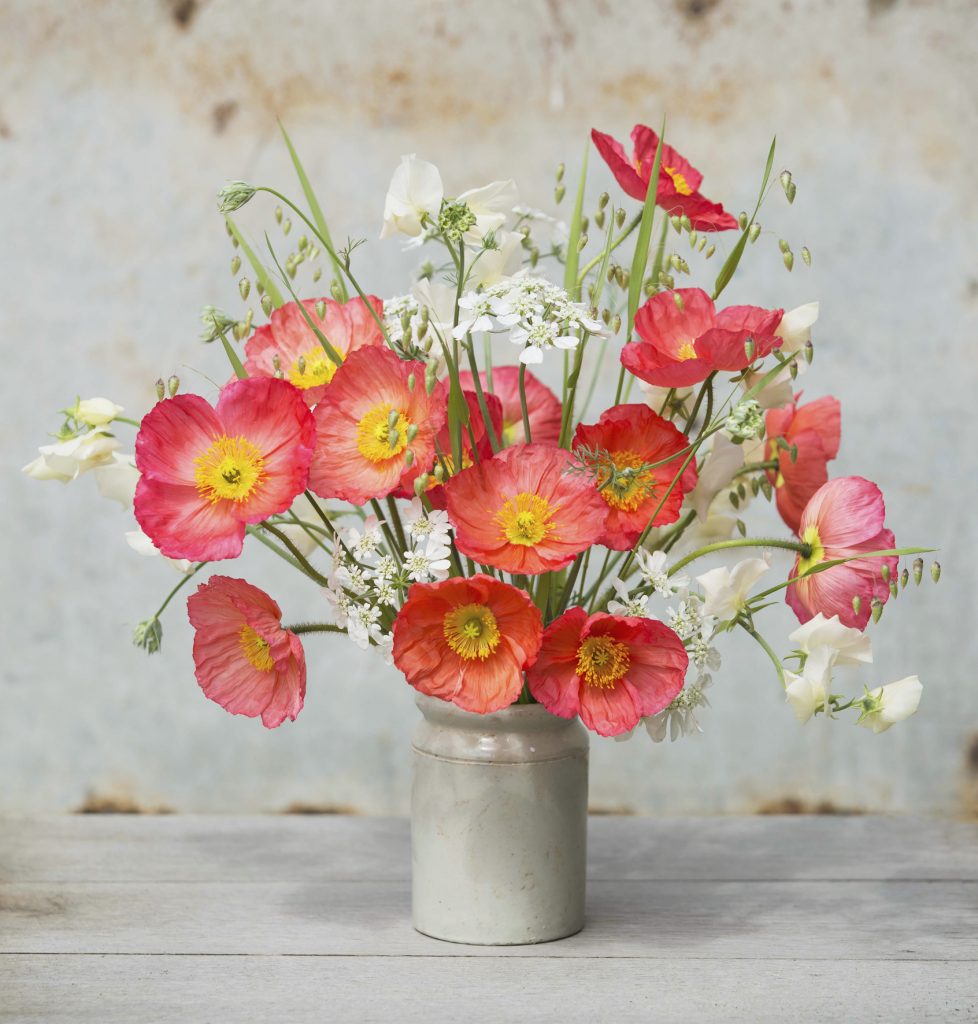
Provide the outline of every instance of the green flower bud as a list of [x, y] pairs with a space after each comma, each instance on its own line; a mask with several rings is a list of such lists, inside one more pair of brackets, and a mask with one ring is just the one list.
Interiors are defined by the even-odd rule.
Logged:
[[430, 482], [429, 474], [425, 473], [421, 473], [414, 481], [414, 492], [417, 497], [422, 497], [427, 489]]
[[322, 268], [318, 266], [314, 268], [312, 275], [312, 282], [318, 282], [321, 276], [322, 272]]
[[610, 199], [609, 193], [605, 191], [600, 194], [598, 201], [598, 209], [603, 210], [607, 205]]
[[738, 222], [739, 226], [742, 231], [747, 228], [748, 220], [748, 216], [745, 211], [741, 211], [738, 218]]
[[806, 343], [803, 350], [804, 358], [809, 365], [813, 362], [814, 347], [810, 338]]
[[158, 378], [155, 384], [155, 388], [158, 400], [163, 401], [166, 396], [165, 385], [162, 378]]
[[879, 598], [875, 597], [871, 601], [871, 615], [873, 623], [878, 623], [883, 612], [883, 603]]
[[418, 431], [418, 427], [416, 424], [412, 424], [407, 428], [406, 435], [406, 439], [409, 444], [413, 442], [417, 435]]
[[675, 305], [678, 310], [682, 311], [684, 308], [684, 303], [682, 297], [678, 292], [673, 292], [673, 300]]
[[250, 292], [251, 283], [248, 278], [244, 277], [239, 280], [238, 285], [239, 293], [243, 301], [247, 299]]
[[559, 205], [563, 198], [567, 189], [561, 184], [555, 188], [554, 197], [555, 203]]
[[801, 250], [801, 254], [803, 261], [807, 266], [811, 266], [812, 258], [810, 250], [807, 247], [803, 246]]
[[560, 163], [556, 169], [556, 181], [558, 182], [562, 181], [565, 173], [565, 163]]
[[783, 238], [779, 240], [779, 248], [782, 253], [788, 252], [790, 248], [789, 243]]
[[271, 297], [267, 294], [261, 297], [261, 308], [266, 316], [270, 316], [273, 308], [273, 303]]
[[232, 181], [223, 187], [218, 193], [219, 207], [222, 212], [234, 212], [251, 200], [257, 190], [243, 181]]
[[315, 304], [315, 311], [317, 316], [320, 320], [324, 320], [326, 309], [326, 304], [324, 300], [320, 299]]
[[785, 252], [783, 256], [783, 261], [786, 268], [790, 273], [793, 268], [794, 262], [794, 258], [793, 254], [790, 250]]
[[880, 574], [882, 578], [885, 583], [889, 583], [891, 575], [889, 565], [884, 563], [880, 569]]
[[413, 464], [414, 458], [414, 454], [413, 450], [409, 449], [404, 453], [404, 463], [407, 468], [410, 468]]
[[689, 235], [689, 243], [691, 248], [695, 248], [697, 242], [699, 238], [697, 232], [691, 231]]
[[158, 652], [161, 647], [163, 630], [160, 621], [154, 616], [152, 619], [144, 620], [137, 625], [133, 634], [133, 644], [145, 650], [149, 655]]
[[309, 244], [307, 237], [304, 235], [300, 235], [296, 242], [299, 252], [304, 252]]
[[300, 376], [304, 375], [306, 368], [306, 363], [304, 357], [300, 355], [296, 363], [296, 367], [298, 372]]
[[437, 363], [433, 360], [427, 363], [425, 371], [425, 386], [427, 394], [431, 395], [437, 383]]
[[687, 231], [691, 231], [692, 227], [690, 218], [684, 213], [680, 218], [680, 222], [683, 229]]
[[941, 574], [941, 565], [936, 561], [934, 561], [931, 566], [931, 576], [934, 583], [939, 582]]
[[[413, 392], [415, 388], [416, 384], [416, 376], [413, 372], [408, 377], [407, 382], [409, 391]], [[409, 434], [412, 426], [409, 430]]]
[[749, 337], [744, 344], [744, 348], [745, 356], [748, 362], [749, 363], [753, 361], [756, 349], [756, 345], [755, 340], [751, 337]]
[[682, 223], [680, 217], [676, 215], [670, 216], [670, 223], [673, 228], [677, 233], [681, 233], [682, 227]]
[[922, 579], [924, 564], [923, 558], [919, 556], [913, 560], [912, 567], [913, 575], [916, 586], [921, 583]]
[[852, 606], [854, 613], [858, 616], [861, 610], [862, 602], [860, 595], [854, 595], [852, 599]]
[[433, 472], [433, 476], [438, 483], [443, 483], [445, 476], [444, 466], [439, 462], [436, 461]]
[[274, 216], [277, 223], [280, 224], [282, 223], [283, 215], [283, 211], [281, 206], [276, 205], [274, 212]]
[[342, 301], [343, 295], [342, 289], [339, 281], [335, 279], [331, 279], [330, 290], [331, 297], [337, 302]]
[[287, 218], [282, 224], [283, 235], [288, 235], [291, 230], [292, 224], [291, 220]]
[[715, 245], [711, 244], [707, 248], [705, 252], [705, 258], [710, 259], [714, 254], [716, 249]]
[[577, 249], [579, 253], [584, 250], [588, 243], [588, 237], [587, 233], [582, 233], [579, 238], [577, 244]]
[[180, 385], [180, 381], [177, 375], [172, 375], [168, 378], [167, 385], [167, 394], [172, 398], [178, 393]]
[[624, 208], [617, 208], [615, 215], [615, 220], [617, 227], [621, 228], [624, 224], [626, 216], [626, 212]]
[[616, 315], [613, 319], [612, 327], [613, 333], [617, 334], [620, 330], [622, 322], [622, 319], [620, 315]]
[[241, 260], [238, 255], [234, 255], [230, 262], [230, 266], [231, 274], [235, 275], [239, 272], [241, 265]]
[[754, 243], [759, 236], [761, 229], [761, 224], [758, 222], [752, 222], [748, 231], [748, 238], [751, 243]]
[[901, 589], [905, 589], [909, 581], [909, 570], [906, 568], [904, 568], [901, 573], [900, 578], [900, 585]]
[[898, 586], [896, 580], [891, 580], [889, 584], [889, 589], [892, 597], [895, 598], [898, 596]]

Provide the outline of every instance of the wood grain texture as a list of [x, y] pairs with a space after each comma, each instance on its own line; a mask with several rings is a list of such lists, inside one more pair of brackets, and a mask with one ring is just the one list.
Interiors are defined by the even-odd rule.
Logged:
[[83, 817], [0, 823], [0, 1022], [266, 1021], [493, 1021], [615, 1021], [970, 1020], [978, 1018], [978, 827], [969, 824], [877, 818], [591, 819], [588, 925], [581, 934], [546, 946], [488, 948], [440, 943], [411, 930], [408, 833], [405, 821], [330, 817], [271, 818]]

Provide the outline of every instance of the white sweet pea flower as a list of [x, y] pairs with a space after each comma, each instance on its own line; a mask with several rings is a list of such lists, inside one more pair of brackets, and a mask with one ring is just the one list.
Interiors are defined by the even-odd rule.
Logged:
[[804, 654], [810, 655], [819, 648], [828, 648], [836, 652], [835, 663], [839, 665], [854, 665], [862, 663], [871, 663], [873, 659], [870, 637], [858, 629], [842, 625], [837, 614], [827, 619], [821, 612], [788, 636]]
[[805, 304], [785, 313], [774, 334], [782, 339], [781, 350], [783, 354], [793, 354], [799, 352], [811, 338], [811, 328], [817, 320], [819, 311], [818, 301]]
[[140, 475], [134, 463], [135, 455], [113, 452], [111, 461], [95, 467], [93, 472], [97, 488], [102, 497], [117, 502], [130, 512], [133, 508], [135, 491]]
[[864, 710], [856, 723], [877, 733], [884, 732], [896, 723], [910, 717], [917, 711], [922, 691], [922, 686], [917, 676], [914, 675], [868, 692], [860, 703]]
[[800, 723], [804, 724], [820, 709], [824, 708], [830, 689], [833, 668], [836, 652], [828, 647], [819, 647], [807, 658], [801, 674], [785, 671], [787, 700]]
[[422, 221], [426, 216], [433, 220], [437, 219], [444, 193], [441, 177], [437, 167], [410, 154], [403, 156], [391, 179], [385, 202], [384, 222], [380, 237], [385, 238], [398, 233], [416, 237], [424, 231]]
[[737, 471], [743, 467], [745, 461], [743, 447], [733, 443], [722, 431], [713, 435], [712, 447], [699, 473], [697, 483], [686, 499], [689, 504], [695, 511], [699, 520], [704, 521], [708, 518], [710, 507], [717, 495], [731, 484]]
[[23, 468], [22, 472], [34, 479], [43, 480], [56, 480], [66, 483], [99, 466], [113, 462], [113, 454], [120, 446], [117, 439], [97, 427], [83, 435], [39, 447], [39, 456]]
[[771, 568], [769, 562], [761, 558], [751, 558], [738, 563], [732, 570], [725, 567], [719, 567], [695, 578], [704, 591], [703, 614], [727, 621], [735, 619], [746, 603], [748, 592], [761, 576]]
[[174, 559], [162, 556], [160, 551], [156, 548], [152, 541], [141, 529], [129, 531], [125, 534], [126, 541], [130, 548], [141, 555], [149, 557], [161, 557], [178, 571], [185, 574], [193, 568], [194, 563], [186, 559]]
[[105, 398], [98, 397], [90, 399], [79, 400], [70, 412], [76, 419], [90, 427], [97, 427], [107, 425], [124, 412], [124, 408]]
[[504, 226], [507, 216], [518, 202], [518, 190], [514, 181], [510, 179], [491, 183], [483, 187], [469, 190], [458, 196], [456, 201], [466, 205], [475, 217], [475, 225], [466, 233], [470, 238], [481, 239], [488, 233], [497, 231]]
[[470, 285], [477, 288], [493, 285], [518, 272], [522, 264], [523, 250], [521, 236], [514, 232], [507, 232], [499, 230], [494, 235], [496, 248], [483, 250], [472, 264], [468, 281]]

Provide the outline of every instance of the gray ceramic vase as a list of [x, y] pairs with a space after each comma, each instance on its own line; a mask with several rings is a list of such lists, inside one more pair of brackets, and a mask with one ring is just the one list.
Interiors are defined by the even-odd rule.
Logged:
[[582, 929], [584, 922], [587, 812], [588, 734], [579, 721], [556, 718], [539, 705], [517, 705], [485, 716], [465, 712], [442, 700], [421, 695], [416, 699], [423, 716], [414, 735], [414, 778], [412, 792], [413, 920], [417, 931], [447, 941], [483, 945], [539, 943], [566, 937]]

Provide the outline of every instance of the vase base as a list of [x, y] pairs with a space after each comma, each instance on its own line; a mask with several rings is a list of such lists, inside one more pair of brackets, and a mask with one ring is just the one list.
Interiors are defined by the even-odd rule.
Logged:
[[586, 925], [583, 921], [579, 926], [561, 933], [537, 938], [533, 937], [526, 937], [492, 940], [451, 937], [435, 934], [431, 931], [426, 931], [417, 925], [413, 926], [415, 931], [424, 936], [440, 941], [457, 945], [492, 946], [512, 946], [537, 945], [561, 941], [580, 933]]

